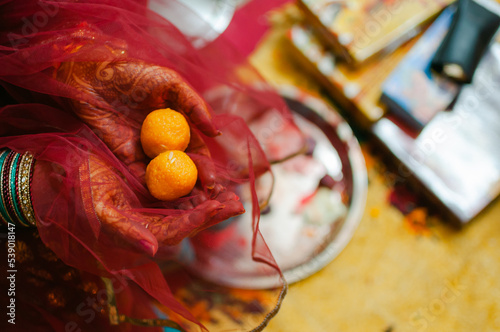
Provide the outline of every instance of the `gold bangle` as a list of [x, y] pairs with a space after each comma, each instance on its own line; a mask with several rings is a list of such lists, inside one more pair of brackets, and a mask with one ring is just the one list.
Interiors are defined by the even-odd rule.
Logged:
[[34, 168], [34, 159], [31, 153], [27, 152], [22, 156], [21, 163], [19, 169], [18, 179], [19, 183], [21, 208], [24, 216], [29, 223], [33, 226], [36, 226], [36, 220], [32, 203], [31, 191], [32, 175]]

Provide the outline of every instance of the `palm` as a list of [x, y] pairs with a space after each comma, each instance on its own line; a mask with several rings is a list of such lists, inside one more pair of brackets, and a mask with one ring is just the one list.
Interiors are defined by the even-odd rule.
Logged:
[[100, 136], [118, 158], [128, 165], [138, 162], [144, 162], [146, 158], [141, 148], [139, 132], [143, 121], [147, 114], [153, 110], [168, 107], [184, 113], [193, 126], [209, 136], [214, 136], [219, 133], [212, 123], [210, 113], [203, 99], [174, 71], [160, 66], [150, 65], [140, 61], [130, 62], [117, 60], [102, 62], [67, 62], [61, 65], [57, 72], [58, 79], [78, 90], [80, 96], [79, 100], [73, 100], [73, 107], [76, 114]]

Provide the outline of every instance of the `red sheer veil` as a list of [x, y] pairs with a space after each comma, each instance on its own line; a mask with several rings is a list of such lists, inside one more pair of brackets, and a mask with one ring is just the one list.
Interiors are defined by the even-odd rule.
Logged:
[[[30, 151], [40, 165], [44, 165], [44, 176], [33, 183], [33, 203], [38, 219], [38, 231], [43, 242], [66, 264], [95, 275], [137, 285], [152, 298], [188, 320], [196, 322], [196, 318], [174, 297], [159, 266], [163, 260], [175, 260], [183, 242], [177, 239], [169, 245], [160, 248], [154, 258], [127, 245], [116, 245], [113, 236], [102, 230], [102, 223], [96, 215], [93, 188], [99, 185], [91, 176], [95, 161], [111, 172], [130, 208], [121, 215], [133, 222], [137, 215], [174, 216], [194, 208], [185, 204], [193, 197], [185, 197], [173, 202], [159, 202], [150, 196], [140, 175], [132, 169], [132, 165], [119, 158], [103, 141], [102, 132], [91, 128], [74, 113], [74, 101], [95, 105], [120, 120], [122, 125], [139, 126], [148, 110], [140, 111], [130, 105], [130, 100], [102, 100], [59, 78], [58, 71], [65, 63], [137, 63], [171, 69], [178, 73], [207, 103], [212, 125], [222, 134], [213, 138], [205, 133], [211, 130], [203, 120], [191, 119], [192, 130], [200, 137], [210, 151], [209, 157], [215, 168], [216, 182], [229, 191], [237, 194], [242, 183], [253, 184], [256, 178], [270, 171], [270, 164], [302, 149], [303, 141], [284, 102], [264, 81], [253, 67], [222, 37], [200, 48], [193, 47], [193, 38], [186, 36], [169, 21], [148, 9], [144, 1], [31, 1], [0, 1], [0, 83], [8, 95], [9, 105], [0, 109], [0, 145], [19, 152]], [[253, 191], [253, 203], [254, 229], [253, 259], [270, 268], [269, 273], [281, 279], [281, 273], [258, 230], [259, 209], [257, 195]], [[177, 21], [199, 19], [190, 10], [173, 0], [161, 3], [178, 15]], [[206, 218], [208, 222], [180, 226], [187, 241], [195, 235], [221, 220]], [[259, 133], [265, 123], [259, 120], [271, 114], [279, 118], [281, 125], [271, 128], [272, 133], [264, 138]], [[283, 151], [270, 148], [269, 139], [279, 140], [280, 136], [292, 139]], [[133, 306], [121, 304], [124, 314], [131, 316], [138, 312]], [[261, 322], [270, 319], [268, 312], [262, 314]], [[104, 76], [110, 74], [105, 65], [100, 73]], [[132, 101], [141, 104], [140, 96], [135, 94]], [[275, 307], [279, 306], [281, 295], [276, 295]], [[132, 299], [121, 296], [118, 301], [128, 301]]]

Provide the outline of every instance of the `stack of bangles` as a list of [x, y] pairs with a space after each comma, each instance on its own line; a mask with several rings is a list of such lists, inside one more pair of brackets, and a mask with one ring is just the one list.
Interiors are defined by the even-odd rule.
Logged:
[[31, 186], [33, 175], [35, 160], [32, 155], [28, 152], [21, 154], [8, 149], [0, 150], [0, 218], [4, 224], [16, 224], [28, 227], [36, 226], [36, 221], [33, 208], [31, 194]]

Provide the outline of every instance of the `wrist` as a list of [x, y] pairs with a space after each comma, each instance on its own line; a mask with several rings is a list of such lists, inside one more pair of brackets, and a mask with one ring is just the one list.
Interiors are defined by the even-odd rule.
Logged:
[[3, 223], [17, 224], [28, 227], [36, 226], [36, 221], [33, 208], [31, 194], [31, 186], [33, 175], [35, 161], [32, 155], [28, 152], [21, 154], [9, 149], [2, 149], [0, 152], [0, 219]]

